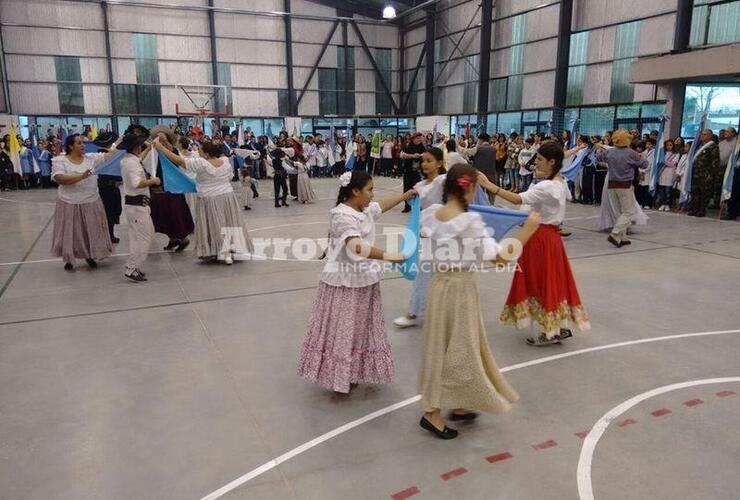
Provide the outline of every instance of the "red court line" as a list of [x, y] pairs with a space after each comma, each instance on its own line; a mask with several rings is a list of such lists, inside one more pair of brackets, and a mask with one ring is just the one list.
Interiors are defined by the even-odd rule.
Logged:
[[394, 500], [403, 500], [421, 492], [417, 487], [412, 487], [392, 495], [390, 496]]
[[589, 431], [582, 431], [574, 434], [576, 436], [582, 439], [586, 439], [584, 438], [588, 435]]
[[486, 457], [486, 460], [491, 463], [495, 463], [501, 461], [513, 458], [513, 457], [510, 452], [505, 452]]
[[539, 451], [557, 446], [557, 442], [553, 440], [549, 440], [542, 443], [532, 445], [532, 448], [537, 451]]
[[622, 421], [618, 423], [619, 428], [620, 427], [624, 427], [628, 425], [632, 425], [637, 423], [637, 421], [633, 419], [628, 418], [628, 419]]
[[654, 410], [656, 411], [651, 412], [651, 415], [655, 417], [659, 417], [672, 413], [671, 410], [667, 409], [663, 408], [665, 409]]
[[700, 399], [695, 399], [684, 402], [683, 405], [689, 407], [693, 407], [704, 403], [704, 401]]
[[735, 392], [727, 390], [723, 391], [721, 391], [716, 393], [716, 396], [721, 397], [726, 397], [735, 395]]
[[461, 467], [461, 468], [454, 469], [440, 475], [440, 478], [445, 481], [464, 474], [468, 472], [467, 469]]

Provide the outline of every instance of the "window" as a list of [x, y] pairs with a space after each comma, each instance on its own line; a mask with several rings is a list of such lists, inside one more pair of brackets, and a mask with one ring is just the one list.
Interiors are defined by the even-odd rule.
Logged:
[[585, 75], [585, 65], [587, 61], [588, 32], [582, 32], [571, 35], [570, 44], [569, 64], [567, 94], [567, 105], [577, 105], [582, 103], [583, 97], [583, 90]]
[[282, 116], [290, 116], [289, 103], [289, 94], [287, 89], [278, 89], [277, 92], [278, 114]]
[[78, 57], [64, 56], [54, 56], [56, 79], [59, 83], [57, 85], [60, 113], [80, 114], [84, 113], [84, 100], [82, 83], [72, 83], [82, 81], [81, 75], [80, 62]]
[[520, 133], [521, 125], [521, 113], [516, 112], [514, 113], [502, 113], [498, 115], [498, 126], [496, 132], [503, 133], [508, 135], [514, 132]]
[[509, 50], [510, 76], [508, 78], [507, 96], [506, 109], [516, 109], [521, 108], [522, 98], [522, 91], [523, 77], [520, 75], [523, 71], [523, 64], [526, 35], [526, 24], [527, 16], [526, 13], [511, 18], [511, 27], [512, 31], [511, 42], [512, 46]]
[[375, 112], [387, 115], [392, 114], [392, 107], [391, 102], [388, 96], [384, 91], [381, 79], [384, 80], [389, 89], [392, 89], [391, 56], [391, 49], [382, 49], [376, 48], [374, 57], [380, 73], [375, 75]]
[[118, 114], [147, 114], [158, 115], [162, 113], [161, 105], [160, 88], [154, 85], [118, 84], [114, 84], [114, 99], [116, 106], [116, 110]]
[[[407, 106], [409, 114], [417, 114], [418, 104], [418, 90], [420, 83], [420, 75], [424, 75], [424, 69], [422, 66], [417, 74], [417, 78], [413, 85], [409, 94], [408, 101], [408, 106]], [[411, 79], [413, 76], [413, 71], [408, 72], [407, 81], [411, 83]]]
[[708, 83], [706, 84], [690, 84], [686, 86], [681, 133], [684, 138], [693, 138], [697, 132], [702, 113], [707, 112], [707, 121], [705, 127], [712, 129], [714, 133], [718, 133], [720, 129], [731, 127], [737, 128], [740, 123], [740, 83]]
[[490, 81], [489, 98], [489, 109], [492, 111], [502, 111], [506, 109], [507, 89], [508, 80], [505, 77], [503, 78], [494, 79]]
[[614, 52], [614, 61], [612, 67], [611, 89], [610, 98], [611, 102], [628, 102], [633, 100], [634, 96], [634, 85], [629, 82], [629, 70], [630, 66], [638, 52], [640, 36], [641, 21], [636, 21], [619, 25], [617, 28]]
[[132, 41], [135, 58], [136, 77], [137, 85], [135, 93], [137, 110], [138, 114], [150, 114], [155, 115], [162, 114], [158, 59], [157, 39], [156, 34], [132, 33]]
[[217, 71], [218, 85], [222, 85], [226, 87], [225, 89], [218, 92], [215, 99], [214, 108], [216, 112], [226, 112], [227, 105], [231, 105], [231, 111], [233, 114], [232, 95], [231, 66], [229, 63], [223, 63], [219, 62], [217, 65]]
[[693, 10], [690, 43], [691, 47], [719, 44], [725, 44], [740, 41], [740, 1], [709, 5], [709, 0], [695, 0], [695, 6]]
[[608, 130], [613, 130], [615, 108], [612, 106], [596, 107], [582, 108], [580, 114], [580, 120], [579, 133], [585, 135], [601, 135]]
[[[347, 47], [345, 59], [345, 51], [342, 47], [337, 51], [338, 57], [336, 84], [336, 90], [340, 92], [337, 101], [337, 114], [346, 115], [353, 115], [355, 112], [355, 101], [354, 97], [355, 85], [355, 74], [354, 47]], [[345, 100], [344, 90], [349, 91]]]
[[319, 100], [319, 115], [337, 114], [337, 104], [338, 100], [337, 83], [337, 69], [331, 68], [318, 68]]
[[474, 55], [466, 56], [464, 63], [464, 79], [465, 81], [463, 89], [463, 113], [475, 113], [477, 108], [478, 88], [478, 74], [477, 70], [478, 66], [479, 55]]

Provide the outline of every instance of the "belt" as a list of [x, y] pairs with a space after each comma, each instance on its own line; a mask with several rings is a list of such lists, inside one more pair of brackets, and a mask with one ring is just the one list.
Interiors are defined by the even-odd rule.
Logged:
[[125, 204], [135, 206], [145, 206], [145, 207], [150, 205], [150, 198], [145, 195], [139, 195], [133, 196], [125, 195]]
[[621, 181], [609, 180], [608, 183], [608, 189], [627, 189], [631, 187], [632, 185], [632, 181]]

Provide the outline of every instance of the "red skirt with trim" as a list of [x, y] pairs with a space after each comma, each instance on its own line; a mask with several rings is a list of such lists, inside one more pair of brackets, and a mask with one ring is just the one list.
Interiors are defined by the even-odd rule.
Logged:
[[558, 228], [552, 225], [541, 225], [523, 248], [508, 297], [500, 318], [502, 323], [514, 325], [520, 329], [529, 327], [533, 321], [541, 325], [548, 338], [557, 335], [561, 328], [577, 327], [582, 331], [590, 328], [588, 316], [581, 302], [565, 249]]

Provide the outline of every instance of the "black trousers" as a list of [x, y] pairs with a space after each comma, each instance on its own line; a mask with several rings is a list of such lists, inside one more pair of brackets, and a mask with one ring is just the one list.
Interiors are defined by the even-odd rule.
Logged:
[[591, 166], [592, 167], [584, 167], [582, 172], [581, 189], [582, 202], [585, 204], [593, 204], [595, 197], [595, 167]]
[[[421, 181], [421, 176], [419, 171], [409, 167], [405, 169], [403, 177], [403, 191], [405, 192], [413, 188], [415, 184]], [[410, 208], [409, 202], [404, 202], [404, 208]]]
[[727, 216], [733, 218], [737, 218], [740, 214], [740, 167], [736, 167], [734, 171], [732, 194], [730, 199], [727, 202]]
[[652, 207], [653, 199], [652, 195], [651, 195], [649, 190], [649, 186], [638, 185], [635, 189], [636, 198], [640, 206], [643, 207], [647, 206]]
[[381, 161], [382, 171], [382, 175], [387, 176], [388, 176], [392, 175], [393, 169], [393, 159], [391, 158], [384, 158], [379, 161]]
[[279, 201], [286, 202], [288, 194], [288, 189], [287, 180], [285, 174], [275, 174], [273, 178], [274, 191], [275, 195], [275, 203], [277, 204]]
[[602, 194], [607, 172], [606, 170], [599, 170], [597, 169], [595, 173], [594, 192], [594, 198], [595, 202], [599, 204], [602, 203]]
[[297, 187], [297, 179], [298, 175], [296, 174], [288, 174], [288, 181], [290, 194], [293, 198], [298, 196]]

